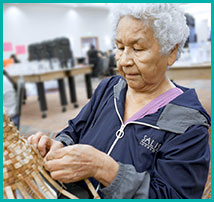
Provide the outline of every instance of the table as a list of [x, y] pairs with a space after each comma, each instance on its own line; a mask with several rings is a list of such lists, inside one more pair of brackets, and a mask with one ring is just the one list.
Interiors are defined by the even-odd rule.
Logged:
[[78, 107], [76, 95], [76, 90], [74, 78], [75, 76], [80, 74], [84, 74], [85, 78], [85, 81], [87, 93], [87, 97], [90, 98], [91, 98], [92, 94], [92, 89], [91, 78], [92, 66], [88, 66], [87, 68], [75, 68], [68, 72], [67, 73], [68, 81], [69, 85], [70, 97], [71, 102], [75, 104], [74, 105], [75, 108]]
[[192, 64], [186, 65], [188, 64], [176, 65], [176, 64], [168, 69], [167, 72], [168, 77], [172, 80], [206, 80], [211, 79], [211, 63], [207, 62], [208, 63], [198, 63]]
[[[189, 64], [175, 65], [171, 67], [167, 70], [167, 74], [171, 81], [172, 80], [206, 80], [211, 79], [211, 63], [209, 62], [205, 63], [201, 63]], [[119, 74], [119, 72], [117, 68], [116, 68], [113, 70], [117, 73], [115, 74]]]
[[[84, 74], [87, 92], [87, 98], [91, 98], [92, 94], [91, 75], [90, 77], [92, 70], [92, 65], [79, 65], [68, 69], [63, 69], [42, 73], [30, 74], [26, 74], [22, 75], [23, 78], [25, 82], [36, 83], [38, 95], [39, 97], [40, 109], [42, 113], [42, 118], [44, 118], [47, 116], [46, 113], [48, 109], [47, 106], [46, 98], [45, 94], [44, 83], [46, 81], [53, 80], [57, 80], [59, 89], [60, 101], [61, 101], [62, 109], [63, 112], [66, 111], [67, 100], [66, 95], [64, 82], [64, 78], [68, 78], [69, 88], [71, 101], [74, 105], [75, 108], [78, 107], [76, 95], [74, 76], [81, 74]], [[20, 77], [20, 75], [11, 75], [12, 79], [17, 82]]]

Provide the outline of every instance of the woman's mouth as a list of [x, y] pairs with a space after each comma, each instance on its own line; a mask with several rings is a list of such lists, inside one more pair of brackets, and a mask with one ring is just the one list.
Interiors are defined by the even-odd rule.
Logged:
[[126, 73], [126, 77], [134, 77], [138, 75], [137, 73]]

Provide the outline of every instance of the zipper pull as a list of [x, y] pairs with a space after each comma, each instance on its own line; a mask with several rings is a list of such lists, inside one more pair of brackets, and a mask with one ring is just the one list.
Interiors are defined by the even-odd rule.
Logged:
[[120, 129], [118, 131], [117, 129], [116, 135], [117, 139], [121, 139], [124, 135], [124, 130], [125, 126], [126, 125], [122, 124]]

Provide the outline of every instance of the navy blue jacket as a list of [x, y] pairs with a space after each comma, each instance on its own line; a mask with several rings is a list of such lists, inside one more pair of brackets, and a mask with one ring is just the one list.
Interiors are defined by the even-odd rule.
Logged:
[[210, 157], [210, 151], [208, 141], [208, 129], [210, 125], [210, 118], [200, 103], [194, 89], [190, 89], [175, 85], [184, 92], [164, 107], [160, 108], [157, 112], [146, 116], [143, 118], [124, 125], [123, 121], [125, 99], [127, 88], [126, 80], [119, 76], [114, 76], [110, 78], [103, 80], [95, 91], [90, 101], [73, 120], [69, 120], [67, 127], [57, 135], [56, 140], [62, 141], [65, 145], [70, 145], [75, 143], [88, 144], [108, 154], [116, 160], [120, 164], [120, 168], [115, 180], [110, 186], [100, 190], [105, 198], [159, 198], [163, 199], [172, 198], [201, 198], [208, 174]]

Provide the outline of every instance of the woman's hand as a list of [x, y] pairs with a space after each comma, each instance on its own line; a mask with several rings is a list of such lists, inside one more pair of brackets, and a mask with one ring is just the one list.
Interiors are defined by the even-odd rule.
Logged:
[[57, 141], [54, 140], [45, 135], [41, 132], [37, 132], [35, 135], [31, 135], [28, 139], [29, 142], [35, 146], [35, 148], [37, 148], [42, 156], [44, 157], [49, 151], [54, 151], [58, 149], [63, 147], [63, 144], [61, 142]]
[[68, 146], [57, 150], [53, 152], [48, 153], [45, 158], [46, 162], [45, 163], [45, 167], [50, 173], [53, 179], [66, 183], [74, 182], [91, 177], [93, 177], [103, 184], [104, 186], [108, 186], [109, 184], [113, 182], [114, 178], [115, 178], [119, 168], [119, 164], [108, 155], [98, 150], [91, 146], [87, 145], [79, 144]]

